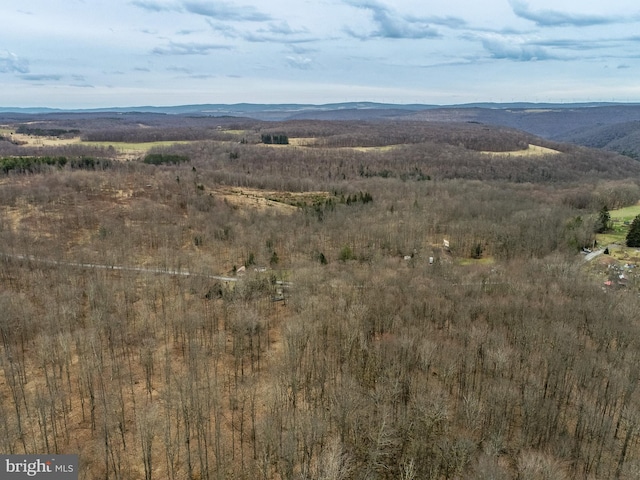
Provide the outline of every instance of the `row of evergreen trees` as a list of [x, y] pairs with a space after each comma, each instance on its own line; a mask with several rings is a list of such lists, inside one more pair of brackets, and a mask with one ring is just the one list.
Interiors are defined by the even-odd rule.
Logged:
[[52, 156], [45, 156], [43, 157], [10, 157], [0, 158], [0, 172], [6, 175], [10, 173], [26, 174], [43, 172], [48, 168], [53, 167], [62, 168], [66, 165], [73, 170], [103, 170], [112, 166], [112, 162], [108, 159], [103, 159], [84, 156], [70, 159], [64, 156], [50, 157]]
[[262, 134], [261, 139], [262, 143], [267, 144], [275, 144], [284, 145], [289, 144], [288, 136], [283, 134]]
[[143, 160], [144, 163], [155, 165], [170, 164], [176, 165], [181, 163], [185, 163], [190, 161], [189, 157], [185, 155], [174, 154], [164, 153], [150, 153], [145, 156]]
[[49, 128], [49, 129], [37, 127], [32, 127], [21, 125], [16, 130], [17, 133], [35, 136], [48, 137], [58, 137], [73, 136], [80, 135], [80, 130], [76, 129], [71, 129]]

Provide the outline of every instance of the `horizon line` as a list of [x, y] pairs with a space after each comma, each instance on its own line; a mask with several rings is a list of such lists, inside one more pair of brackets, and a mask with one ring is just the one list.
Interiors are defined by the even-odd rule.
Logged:
[[479, 108], [492, 106], [496, 108], [504, 108], [521, 106], [554, 107], [570, 107], [575, 106], [579, 107], [600, 106], [639, 106], [640, 102], [626, 101], [586, 101], [560, 102], [544, 101], [540, 102], [530, 101], [511, 101], [507, 102], [485, 101], [446, 104], [426, 103], [402, 103], [367, 101], [345, 101], [343, 102], [311, 103], [260, 103], [248, 102], [226, 103], [196, 103], [161, 105], [141, 105], [94, 107], [60, 107], [38, 106], [0, 106], [0, 113], [19, 113], [23, 112], [31, 113], [44, 112], [59, 113], [83, 113], [116, 111], [125, 112], [139, 112], [146, 109], [151, 110], [189, 109], [208, 108], [276, 107], [280, 109], [291, 108], [320, 108], [345, 106], [358, 109], [359, 104], [363, 110], [367, 107], [386, 107], [430, 109], [441, 108]]

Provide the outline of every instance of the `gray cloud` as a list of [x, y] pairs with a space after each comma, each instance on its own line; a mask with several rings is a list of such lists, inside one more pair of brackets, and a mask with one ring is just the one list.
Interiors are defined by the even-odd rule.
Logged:
[[178, 10], [177, 5], [173, 3], [160, 2], [155, 0], [132, 0], [131, 4], [139, 8], [152, 12], [173, 11]]
[[235, 28], [227, 24], [219, 22], [215, 22], [210, 19], [205, 20], [213, 30], [218, 33], [228, 38], [237, 38], [240, 36], [240, 32]]
[[365, 35], [359, 34], [348, 28], [344, 30], [352, 36], [362, 39], [370, 38], [411, 39], [435, 38], [440, 37], [439, 32], [430, 26], [427, 19], [401, 15], [374, 0], [345, 0], [346, 3], [354, 7], [370, 11], [378, 28], [377, 30]]
[[16, 55], [8, 51], [0, 51], [0, 73], [20, 73], [25, 74], [29, 72], [29, 66], [28, 61], [20, 58]]
[[315, 41], [316, 39], [309, 37], [300, 36], [295, 34], [284, 34], [262, 30], [255, 33], [243, 33], [239, 35], [246, 41], [257, 43], [260, 42], [286, 44], [307, 43]]
[[231, 21], [250, 21], [259, 22], [272, 20], [270, 16], [259, 11], [253, 7], [249, 6], [238, 6], [230, 3], [220, 2], [190, 1], [185, 1], [182, 5], [187, 12], [220, 20]]
[[558, 57], [550, 54], [547, 49], [540, 46], [524, 43], [517, 43], [506, 39], [490, 38], [484, 38], [482, 41], [483, 46], [490, 54], [493, 58], [500, 59], [506, 59], [524, 62], [542, 60], [560, 59]]
[[192, 71], [189, 69], [182, 67], [167, 67], [166, 70], [172, 72], [190, 75], [192, 74]]
[[266, 29], [259, 29], [255, 32], [245, 32], [221, 22], [216, 22], [206, 19], [210, 26], [214, 31], [228, 38], [236, 39], [240, 38], [246, 41], [256, 43], [281, 43], [286, 44], [307, 43], [316, 39], [306, 36], [309, 32], [305, 30], [295, 30], [290, 27], [286, 21], [275, 23], [270, 23]]
[[309, 70], [312, 66], [312, 61], [310, 58], [302, 56], [286, 56], [286, 60], [290, 67], [302, 70]]
[[207, 80], [213, 78], [217, 78], [217, 76], [215, 75], [200, 74], [196, 74], [194, 75], [190, 75], [189, 78], [200, 80]]
[[601, 15], [588, 15], [577, 13], [567, 13], [548, 9], [535, 11], [531, 9], [529, 5], [523, 1], [519, 0], [510, 0], [510, 4], [515, 14], [524, 19], [534, 22], [539, 26], [544, 27], [567, 26], [573, 26], [580, 27], [628, 22], [630, 18], [625, 18]]
[[570, 50], [582, 51], [587, 50], [591, 50], [604, 48], [607, 46], [598, 41], [591, 41], [567, 39], [549, 39], [545, 40], [539, 40], [529, 43], [532, 45], [536, 45], [542, 47], [560, 48]]
[[243, 6], [221, 1], [215, 1], [193, 0], [166, 2], [154, 0], [132, 0], [131, 4], [146, 11], [155, 13], [162, 12], [178, 12], [189, 13], [223, 21], [250, 21], [257, 22], [268, 21], [272, 19], [269, 15], [261, 12], [252, 6]]
[[152, 50], [152, 53], [158, 55], [207, 55], [216, 50], [230, 50], [231, 46], [214, 44], [190, 43], [183, 43], [171, 42], [168, 46], [162, 47], [157, 47]]
[[468, 24], [463, 18], [449, 16], [445, 17], [435, 16], [417, 17], [409, 15], [405, 17], [407, 21], [414, 22], [427, 22], [431, 24], [442, 26], [454, 29], [466, 28]]
[[19, 76], [24, 80], [29, 81], [36, 81], [40, 82], [49, 81], [60, 81], [62, 77], [61, 75], [43, 74], [27, 74]]
[[306, 30], [295, 30], [291, 28], [289, 24], [285, 20], [280, 22], [274, 22], [269, 24], [268, 29], [269, 33], [284, 35], [291, 35], [304, 34], [309, 32]]
[[[552, 50], [560, 50], [576, 52], [572, 55], [576, 58], [584, 58], [601, 59], [612, 56], [615, 57], [633, 58], [628, 54], [635, 49], [633, 38], [626, 37], [624, 38], [600, 38], [578, 39], [540, 39], [527, 42], [528, 45], [551, 49]], [[617, 54], [613, 55], [614, 50]]]
[[289, 47], [293, 53], [300, 55], [312, 53], [316, 53], [318, 50], [314, 48], [310, 48], [306, 46], [304, 46], [300, 44], [291, 44], [287, 46]]

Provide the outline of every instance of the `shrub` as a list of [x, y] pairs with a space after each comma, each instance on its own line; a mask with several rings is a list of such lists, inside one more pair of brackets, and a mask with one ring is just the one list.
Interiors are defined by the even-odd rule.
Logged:
[[355, 259], [355, 256], [350, 246], [346, 245], [341, 249], [339, 256], [339, 260], [344, 262], [345, 261]]

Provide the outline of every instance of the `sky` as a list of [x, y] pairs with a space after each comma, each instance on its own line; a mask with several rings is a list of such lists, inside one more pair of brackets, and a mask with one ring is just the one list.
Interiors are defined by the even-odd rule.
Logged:
[[360, 0], [25, 0], [6, 2], [0, 8], [0, 107], [82, 108], [250, 103], [296, 103], [315, 104], [368, 101], [401, 104], [416, 103], [446, 105], [476, 102], [640, 102], [640, 4], [635, 0]]

